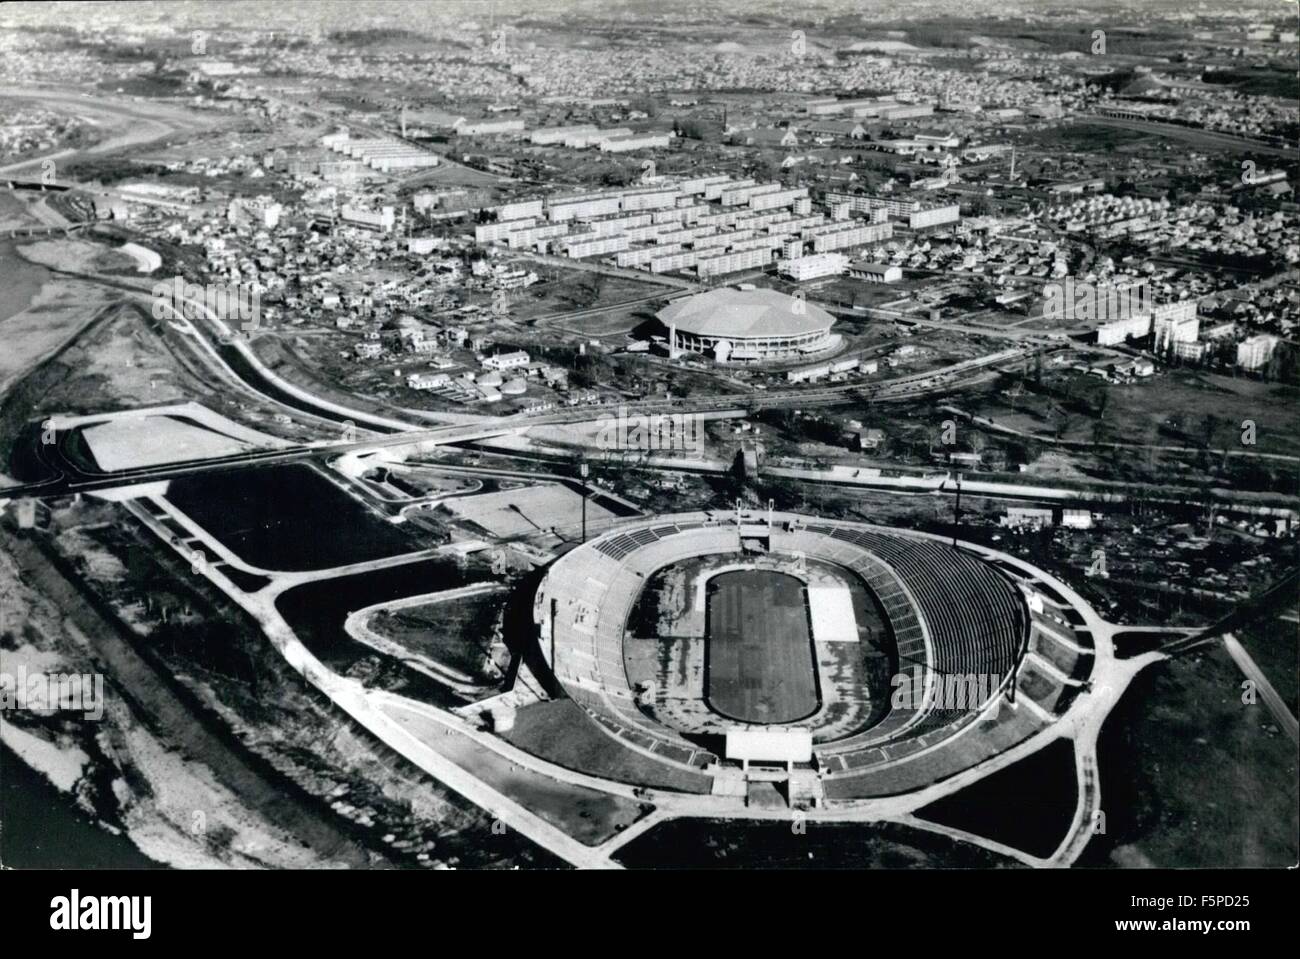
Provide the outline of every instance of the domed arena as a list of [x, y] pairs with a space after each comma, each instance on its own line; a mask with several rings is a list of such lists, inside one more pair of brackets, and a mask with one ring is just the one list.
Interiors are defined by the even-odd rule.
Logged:
[[708, 291], [670, 304], [656, 315], [666, 329], [671, 349], [704, 354], [720, 362], [751, 363], [795, 358], [829, 351], [840, 344], [840, 336], [830, 332], [835, 319], [828, 312], [799, 298], [768, 289], [744, 290], [726, 288]]

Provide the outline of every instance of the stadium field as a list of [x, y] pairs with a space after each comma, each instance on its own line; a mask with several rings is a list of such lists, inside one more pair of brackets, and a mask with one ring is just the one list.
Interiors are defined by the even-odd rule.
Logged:
[[814, 660], [802, 582], [794, 577], [768, 570], [745, 570], [723, 573], [710, 580], [708, 595], [707, 694], [710, 707], [730, 719], [757, 724], [776, 724], [797, 721], [815, 713], [819, 703]]

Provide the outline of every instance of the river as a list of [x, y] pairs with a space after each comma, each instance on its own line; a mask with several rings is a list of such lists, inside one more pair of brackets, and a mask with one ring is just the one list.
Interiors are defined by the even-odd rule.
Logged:
[[123, 834], [115, 834], [97, 825], [73, 800], [25, 763], [7, 747], [0, 745], [0, 866], [19, 869], [152, 869], [165, 867], [146, 856]]

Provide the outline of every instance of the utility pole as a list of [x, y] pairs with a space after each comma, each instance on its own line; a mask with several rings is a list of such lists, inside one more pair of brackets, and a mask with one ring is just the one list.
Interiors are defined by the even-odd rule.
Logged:
[[589, 473], [589, 465], [585, 460], [580, 463], [580, 475], [582, 479], [582, 499], [581, 513], [582, 519], [582, 542], [585, 543], [587, 536], [586, 513], [586, 501], [588, 492], [587, 481]]

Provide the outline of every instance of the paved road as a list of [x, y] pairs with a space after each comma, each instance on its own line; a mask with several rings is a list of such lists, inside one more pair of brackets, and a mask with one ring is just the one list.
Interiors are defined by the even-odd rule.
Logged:
[[1130, 120], [1084, 114], [1073, 114], [1072, 118], [1076, 124], [1108, 127], [1135, 131], [1148, 135], [1154, 135], [1230, 148], [1240, 152], [1285, 157], [1293, 160], [1300, 157], [1300, 149], [1295, 147], [1285, 148], [1228, 133], [1224, 133], [1160, 122]]
[[1253, 681], [1256, 689], [1278, 725], [1294, 743], [1300, 744], [1300, 724], [1287, 706], [1285, 701], [1235, 635], [1228, 633], [1223, 636], [1224, 645], [1229, 654], [1249, 680]]
[[698, 291], [708, 289], [705, 285], [677, 277], [609, 265], [598, 262], [524, 251], [517, 251], [520, 257], [548, 266], [573, 269], [670, 287], [688, 291]]
[[977, 416], [952, 405], [941, 405], [939, 409], [963, 418], [977, 425], [997, 432], [1026, 438], [1043, 443], [1071, 448], [1092, 449], [1104, 449], [1170, 452], [1184, 454], [1196, 454], [1206, 452], [1216, 455], [1251, 457], [1295, 463], [1300, 463], [1300, 456], [1259, 452], [1229, 448], [1222, 450], [1164, 445], [1105, 442], [1093, 442], [1078, 440], [1065, 440], [1000, 424], [991, 418]]

